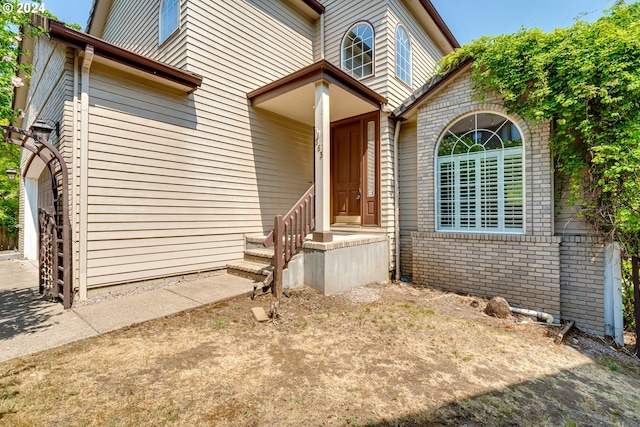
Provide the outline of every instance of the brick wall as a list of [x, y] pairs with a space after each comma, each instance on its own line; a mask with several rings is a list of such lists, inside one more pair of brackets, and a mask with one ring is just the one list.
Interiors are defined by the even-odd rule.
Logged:
[[[480, 296], [503, 296], [514, 306], [548, 312], [556, 317], [574, 320], [581, 330], [598, 335], [604, 335], [604, 247], [601, 241], [585, 235], [556, 235], [554, 228], [554, 211], [552, 158], [548, 142], [550, 129], [548, 123], [531, 123], [505, 111], [500, 96], [487, 94], [482, 102], [474, 98], [469, 72], [454, 80], [418, 110], [417, 149], [417, 231], [410, 232], [411, 263], [413, 280], [417, 283]], [[443, 131], [460, 117], [471, 113], [487, 111], [505, 115], [519, 127], [523, 137], [524, 163], [524, 234], [519, 235], [436, 232], [434, 167], [436, 148]]]
[[[488, 94], [482, 102], [474, 98], [469, 73], [465, 73], [451, 82], [418, 111], [418, 231], [411, 234], [413, 278], [414, 282], [481, 296], [503, 296], [514, 306], [548, 312], [556, 317], [560, 315], [560, 238], [553, 235], [553, 198], [552, 161], [548, 143], [549, 123], [529, 123], [517, 116], [507, 113], [499, 96]], [[525, 212], [524, 235], [457, 233], [436, 233], [434, 164], [437, 144], [446, 127], [461, 117], [474, 112], [493, 112], [506, 116], [519, 127], [523, 137]]]
[[413, 277], [415, 282], [452, 291], [488, 297], [501, 296], [507, 299], [512, 306], [547, 312], [558, 318], [561, 312], [560, 295], [560, 237], [549, 236], [482, 235], [459, 233], [428, 233], [412, 232], [413, 260]]
[[560, 284], [561, 298], [561, 310], [563, 318], [575, 320], [578, 328], [588, 333], [601, 336], [605, 335], [604, 314], [604, 293], [603, 289], [604, 277], [604, 242], [600, 239], [588, 236], [563, 236], [560, 250], [561, 264]]

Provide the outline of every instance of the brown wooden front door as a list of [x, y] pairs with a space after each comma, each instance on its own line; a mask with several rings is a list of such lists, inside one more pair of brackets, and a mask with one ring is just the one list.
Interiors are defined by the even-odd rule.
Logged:
[[359, 225], [378, 225], [377, 170], [378, 158], [377, 154], [378, 140], [378, 112], [339, 122], [332, 125], [331, 153], [331, 184], [332, 222]]

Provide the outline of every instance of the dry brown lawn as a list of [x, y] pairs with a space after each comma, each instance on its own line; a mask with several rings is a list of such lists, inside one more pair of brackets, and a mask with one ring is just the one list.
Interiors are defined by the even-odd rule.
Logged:
[[[552, 343], [559, 329], [518, 318], [499, 320], [483, 315], [484, 300], [400, 284], [394, 284], [327, 298], [310, 289], [297, 290], [279, 306], [277, 321], [263, 324], [254, 322], [250, 310], [257, 305], [269, 310], [270, 295], [254, 301], [244, 297], [187, 312], [0, 364], [0, 425], [13, 426], [264, 426], [453, 425], [559, 426], [640, 425], [640, 369], [631, 362], [609, 356], [592, 359], [576, 348], [586, 341], [580, 336], [568, 337], [564, 346]], [[377, 301], [360, 302], [373, 296]]]

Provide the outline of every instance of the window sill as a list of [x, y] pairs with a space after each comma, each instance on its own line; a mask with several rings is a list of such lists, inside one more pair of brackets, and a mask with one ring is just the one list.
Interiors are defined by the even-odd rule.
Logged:
[[438, 231], [434, 232], [412, 232], [411, 236], [416, 238], [450, 240], [481, 241], [519, 242], [532, 243], [560, 243], [562, 237], [553, 235], [545, 236], [538, 236], [526, 235], [522, 233], [485, 233], [479, 232], [475, 233], [465, 232], [443, 231]]

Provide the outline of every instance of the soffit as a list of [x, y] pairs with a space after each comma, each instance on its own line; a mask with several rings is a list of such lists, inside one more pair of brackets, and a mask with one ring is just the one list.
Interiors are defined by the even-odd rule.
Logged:
[[329, 83], [330, 99], [330, 121], [334, 121], [378, 110], [387, 102], [385, 98], [358, 81], [354, 78], [325, 60], [321, 60], [292, 74], [251, 92], [247, 96], [251, 101], [252, 105], [309, 125], [315, 125], [315, 84], [323, 81]]

